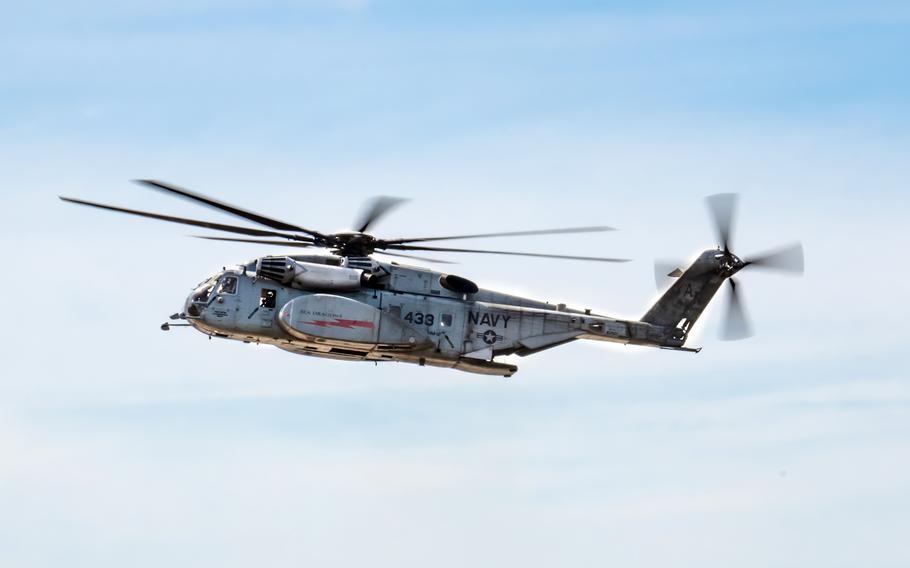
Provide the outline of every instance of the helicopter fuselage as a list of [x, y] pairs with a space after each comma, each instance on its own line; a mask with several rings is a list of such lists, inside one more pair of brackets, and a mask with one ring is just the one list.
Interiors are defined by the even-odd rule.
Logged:
[[[517, 371], [517, 365], [493, 361], [498, 356], [515, 354], [525, 356], [579, 339], [587, 339], [678, 348], [682, 342], [668, 342], [667, 329], [643, 322], [620, 320], [566, 307], [480, 288], [465, 279], [418, 267], [361, 259], [350, 263], [361, 268], [331, 267], [332, 257], [300, 256], [292, 257], [265, 257], [243, 266], [221, 272], [199, 285], [186, 300], [184, 312], [178, 315], [208, 336], [272, 345], [297, 354], [346, 360], [393, 361], [452, 368], [475, 373], [509, 376]], [[353, 285], [323, 279], [305, 284], [312, 289], [301, 289], [299, 280], [288, 281], [294, 269], [304, 266], [307, 274], [316, 272], [322, 262], [323, 269], [352, 270], [363, 277]], [[278, 258], [289, 271], [278, 275], [267, 269]]]

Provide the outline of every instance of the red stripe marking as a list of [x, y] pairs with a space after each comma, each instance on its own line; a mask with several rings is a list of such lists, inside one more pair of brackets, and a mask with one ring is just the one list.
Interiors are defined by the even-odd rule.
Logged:
[[320, 320], [301, 322], [304, 324], [313, 325], [321, 327], [336, 327], [348, 329], [361, 328], [365, 328], [370, 329], [374, 328], [374, 324], [370, 321], [342, 319], [335, 318], [334, 321]]

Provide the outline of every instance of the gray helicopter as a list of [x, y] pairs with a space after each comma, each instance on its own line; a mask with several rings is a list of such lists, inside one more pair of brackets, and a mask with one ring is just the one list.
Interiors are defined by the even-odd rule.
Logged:
[[456, 369], [468, 372], [509, 377], [518, 371], [516, 365], [494, 360], [503, 355], [527, 356], [580, 339], [698, 352], [684, 345], [693, 325], [724, 282], [729, 282], [729, 301], [723, 337], [732, 340], [752, 334], [733, 276], [746, 267], [803, 273], [803, 250], [797, 243], [743, 260], [730, 251], [737, 194], [719, 194], [706, 198], [721, 246], [702, 252], [687, 269], [656, 264], [657, 284], [676, 279], [640, 320], [624, 320], [485, 289], [462, 276], [373, 258], [378, 255], [446, 263], [441, 260], [410, 256], [410, 252], [476, 253], [606, 262], [627, 262], [623, 259], [429, 246], [423, 243], [463, 239], [598, 232], [613, 230], [604, 226], [383, 240], [367, 232], [373, 224], [403, 200], [385, 197], [372, 200], [352, 232], [324, 233], [255, 213], [158, 180], [137, 180], [142, 185], [237, 216], [268, 229], [239, 226], [157, 214], [61, 196], [65, 202], [246, 236], [240, 237], [200, 236], [205, 239], [312, 249], [327, 249], [331, 254], [265, 256], [211, 276], [194, 288], [173, 320], [187, 322], [162, 324], [163, 331], [175, 325], [190, 326], [211, 337], [272, 345], [297, 354], [336, 359], [380, 362], [395, 361]]

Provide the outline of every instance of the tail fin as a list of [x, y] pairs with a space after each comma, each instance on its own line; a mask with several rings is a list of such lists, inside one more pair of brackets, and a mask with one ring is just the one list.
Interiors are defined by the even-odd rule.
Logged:
[[649, 310], [640, 321], [654, 325], [677, 329], [669, 343], [681, 345], [685, 343], [686, 337], [692, 326], [704, 310], [726, 278], [725, 274], [719, 269], [718, 255], [723, 254], [716, 250], [710, 250], [704, 252], [678, 279]]

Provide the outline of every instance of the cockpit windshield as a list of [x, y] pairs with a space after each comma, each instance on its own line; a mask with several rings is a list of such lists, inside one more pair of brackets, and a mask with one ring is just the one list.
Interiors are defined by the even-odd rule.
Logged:
[[217, 282], [217, 278], [211, 277], [197, 287], [192, 296], [192, 301], [195, 303], [206, 303], [214, 290]]
[[200, 303], [207, 304], [212, 298], [213, 294], [217, 294], [232, 295], [237, 293], [238, 277], [234, 274], [228, 274], [215, 275], [196, 287], [192, 295], [192, 303]]

